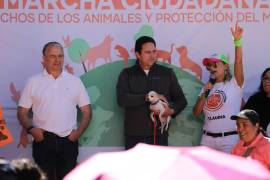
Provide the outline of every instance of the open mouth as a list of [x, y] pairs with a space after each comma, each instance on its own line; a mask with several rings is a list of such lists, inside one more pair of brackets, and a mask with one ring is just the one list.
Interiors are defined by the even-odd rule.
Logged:
[[210, 71], [210, 74], [215, 75], [216, 71]]
[[246, 135], [241, 133], [239, 135], [240, 139], [244, 139]]

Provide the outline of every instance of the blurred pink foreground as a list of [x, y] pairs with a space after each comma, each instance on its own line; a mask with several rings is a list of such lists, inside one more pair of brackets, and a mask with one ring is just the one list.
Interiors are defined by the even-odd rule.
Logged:
[[138, 144], [135, 148], [127, 151], [107, 153], [100, 153], [95, 155], [78, 166], [65, 177], [64, 180], [145, 180], [177, 180], [181, 179], [186, 180], [192, 179], [197, 180], [235, 180], [263, 180], [270, 179], [270, 172], [263, 166], [259, 162], [227, 154], [210, 149], [206, 147], [165, 147], [142, 144]]

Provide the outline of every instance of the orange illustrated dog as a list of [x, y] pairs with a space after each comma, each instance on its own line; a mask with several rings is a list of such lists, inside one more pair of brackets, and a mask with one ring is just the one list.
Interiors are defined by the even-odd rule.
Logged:
[[169, 64], [171, 64], [171, 57], [173, 50], [174, 44], [171, 44], [171, 47], [170, 52], [163, 50], [158, 50], [157, 48], [157, 59], [162, 61], [163, 62], [168, 61]]
[[11, 97], [13, 101], [14, 101], [17, 105], [20, 98], [20, 91], [16, 89], [16, 88], [13, 82], [11, 82], [9, 88], [10, 91], [12, 95]]
[[116, 55], [124, 60], [125, 67], [128, 67], [128, 61], [130, 57], [128, 52], [127, 49], [120, 45], [116, 45], [114, 49], [118, 51], [118, 53], [120, 54]]
[[179, 58], [179, 62], [180, 66], [184, 69], [186, 69], [196, 74], [196, 78], [197, 76], [200, 81], [202, 77], [202, 69], [198, 64], [188, 57], [188, 51], [186, 47], [185, 46], [181, 46], [177, 48], [176, 49], [180, 56]]

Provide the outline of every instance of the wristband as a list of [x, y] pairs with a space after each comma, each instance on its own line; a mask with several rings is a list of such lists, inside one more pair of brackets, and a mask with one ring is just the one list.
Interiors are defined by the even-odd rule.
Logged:
[[30, 131], [35, 127], [33, 126], [29, 126], [31, 127], [27, 128], [27, 133], [30, 134], [32, 133]]
[[238, 39], [240, 40], [234, 40], [234, 43], [235, 47], [241, 47], [242, 45], [242, 41], [243, 43], [242, 38]]

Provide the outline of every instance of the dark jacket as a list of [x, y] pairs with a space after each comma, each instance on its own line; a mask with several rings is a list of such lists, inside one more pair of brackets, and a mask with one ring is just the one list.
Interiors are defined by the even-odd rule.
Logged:
[[[186, 107], [187, 103], [186, 99], [175, 75], [172, 69], [156, 64], [151, 67], [147, 76], [143, 70], [137, 62], [135, 65], [129, 68], [124, 69], [119, 76], [117, 87], [117, 100], [119, 105], [124, 108], [125, 112], [125, 119], [124, 126], [126, 135], [134, 135], [138, 136], [143, 135], [153, 135], [153, 125], [150, 116], [149, 104], [145, 101], [147, 93], [152, 90], [156, 92], [165, 96], [170, 104], [171, 108], [173, 108], [175, 113], [173, 116], [174, 117]], [[157, 131], [158, 135], [160, 134], [160, 131]]]
[[268, 125], [270, 121], [270, 113], [269, 109], [270, 105], [270, 98], [268, 97], [262, 93], [258, 92], [250, 97], [244, 107], [244, 109], [251, 109], [255, 111], [259, 114], [260, 118], [260, 124], [264, 130], [266, 130]]

